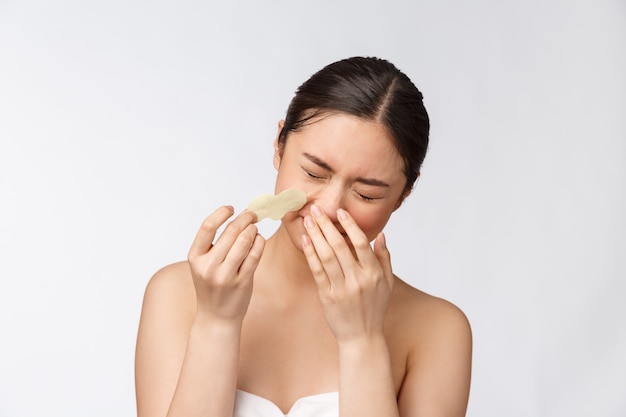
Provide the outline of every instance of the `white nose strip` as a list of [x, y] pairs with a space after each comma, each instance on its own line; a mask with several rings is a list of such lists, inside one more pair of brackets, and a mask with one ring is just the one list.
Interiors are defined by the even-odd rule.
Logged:
[[298, 210], [305, 205], [307, 200], [306, 195], [303, 191], [296, 189], [289, 189], [283, 191], [277, 195], [267, 194], [259, 195], [250, 202], [247, 209], [255, 213], [259, 222], [264, 218], [269, 218], [273, 220], [279, 220], [288, 212]]

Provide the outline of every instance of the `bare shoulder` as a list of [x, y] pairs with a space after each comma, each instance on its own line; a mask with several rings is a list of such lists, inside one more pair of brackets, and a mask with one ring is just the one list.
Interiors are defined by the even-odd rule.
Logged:
[[451, 337], [466, 338], [471, 339], [471, 331], [469, 321], [463, 311], [452, 303], [444, 299], [429, 294], [413, 287], [399, 278], [396, 278], [392, 300], [390, 307], [390, 316], [392, 326], [397, 327], [404, 332], [416, 335], [416, 339], [423, 340]]
[[[161, 302], [176, 303], [180, 306], [184, 306], [188, 305], [190, 300], [195, 300], [195, 291], [188, 262], [182, 261], [165, 266], [157, 271], [152, 277], [147, 285], [144, 297], [144, 303], [154, 300]], [[195, 309], [195, 305], [191, 305], [190, 308]]]
[[169, 337], [176, 335], [181, 338], [186, 338], [186, 333], [192, 324], [196, 309], [196, 303], [195, 290], [187, 261], [169, 265], [157, 271], [152, 277], [147, 285], [144, 296], [139, 331], [138, 345], [142, 343], [146, 338], [151, 339], [155, 337]]
[[166, 409], [175, 389], [177, 379], [181, 369], [189, 331], [192, 325], [196, 310], [195, 291], [189, 267], [187, 262], [180, 262], [164, 267], [155, 273], [146, 287], [137, 337], [135, 357], [135, 378], [138, 415], [157, 415]]
[[389, 308], [388, 332], [394, 340], [396, 352], [405, 358], [405, 373], [399, 395], [400, 415], [423, 416], [464, 416], [468, 400], [471, 375], [472, 335], [469, 322], [465, 314], [453, 303], [419, 290], [397, 278], [391, 304]]

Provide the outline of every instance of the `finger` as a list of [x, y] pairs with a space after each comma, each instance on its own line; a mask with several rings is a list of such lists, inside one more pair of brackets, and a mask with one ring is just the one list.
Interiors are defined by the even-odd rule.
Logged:
[[[252, 212], [242, 211], [236, 218], [229, 222], [214, 244], [211, 250], [213, 259], [219, 263], [223, 262], [230, 250], [232, 246], [241, 233], [250, 225], [252, 225], [256, 219], [256, 215]], [[253, 237], [256, 233], [256, 229], [253, 235]]]
[[196, 235], [188, 253], [188, 257], [199, 256], [208, 252], [211, 247], [217, 231], [220, 226], [230, 217], [232, 216], [234, 210], [232, 206], [222, 206], [216, 210], [204, 220]]
[[312, 205], [311, 210], [319, 227], [328, 243], [337, 256], [343, 267], [352, 267], [354, 264], [354, 258], [348, 242], [346, 240], [346, 234], [339, 231], [331, 219], [316, 205]]
[[240, 268], [243, 261], [248, 254], [254, 242], [258, 232], [257, 227], [251, 223], [238, 235], [229, 250], [224, 257], [223, 264], [227, 271], [234, 275]]
[[387, 247], [386, 242], [386, 238], [383, 232], [380, 232], [377, 237], [374, 243], [374, 253], [379, 262], [383, 269], [384, 275], [390, 287], [393, 287], [394, 282], [394, 278], [392, 269], [390, 253]]
[[320, 292], [326, 292], [330, 289], [331, 283], [317, 254], [309, 236], [302, 234], [302, 243], [303, 251], [307, 260], [307, 262]]
[[371, 247], [367, 237], [347, 211], [342, 209], [337, 209], [337, 217], [341, 226], [342, 226], [351, 242], [358, 260], [363, 264], [366, 264], [374, 259]]
[[[315, 253], [332, 285], [339, 285], [344, 276], [344, 272], [337, 258], [337, 254], [331, 246], [326, 235], [322, 233], [318, 223], [310, 216], [305, 216], [304, 223], [306, 231], [312, 243]], [[338, 245], [337, 239], [340, 238], [347, 251], [350, 251], [341, 235], [331, 223], [331, 226], [334, 230], [334, 235], [335, 245]], [[333, 231], [327, 226], [329, 236], [331, 236]], [[318, 219], [322, 216], [328, 219], [323, 213]]]
[[257, 234], [251, 247], [247, 255], [244, 259], [239, 269], [239, 275], [243, 275], [244, 277], [253, 276], [254, 272], [258, 265], [262, 255], [265, 243], [265, 239], [259, 234]]

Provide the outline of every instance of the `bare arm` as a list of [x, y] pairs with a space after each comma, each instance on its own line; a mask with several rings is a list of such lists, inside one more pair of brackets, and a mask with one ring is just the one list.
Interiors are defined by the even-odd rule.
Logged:
[[[420, 325], [427, 321], [427, 329], [420, 329], [419, 336], [404, 336], [410, 340], [410, 351], [407, 363], [407, 370], [399, 393], [396, 399], [387, 345], [384, 338], [371, 338], [339, 345], [340, 359], [340, 377], [341, 411], [340, 416], [368, 415], [364, 409], [377, 410], [380, 416], [421, 417], [461, 417], [465, 416], [469, 396], [471, 373], [472, 339], [470, 326], [464, 314], [455, 306], [441, 299], [432, 298], [427, 319], [419, 319]], [[409, 317], [405, 317], [409, 322], [414, 321]]]
[[189, 331], [193, 321], [195, 306], [182, 307], [194, 299], [193, 286], [190, 281], [185, 285], [189, 271], [187, 263], [179, 263], [165, 268], [157, 272], [150, 281], [145, 292], [136, 348], [135, 367], [135, 381], [138, 417], [165, 416], [174, 393], [184, 357]]
[[389, 255], [382, 233], [377, 237], [373, 251], [367, 238], [347, 212], [343, 210], [337, 211], [337, 217], [352, 243], [352, 249], [337, 230], [325, 213], [320, 213], [312, 207], [315, 218], [305, 217], [307, 236], [303, 237], [303, 249], [316, 282], [325, 317], [338, 343], [339, 357], [339, 416], [344, 417], [395, 417], [399, 415], [388, 347], [384, 334], [384, 321], [394, 282]]
[[[195, 312], [187, 308], [181, 309], [182, 303], [194, 299], [183, 294], [189, 290], [182, 287], [180, 281], [184, 279], [174, 271], [182, 266], [175, 266], [161, 271], [154, 276], [147, 289], [145, 297], [137, 343], [136, 358], [136, 389], [138, 417], [177, 415], [177, 410], [187, 415], [194, 415], [190, 410], [196, 410], [200, 413], [202, 405], [226, 409], [212, 415], [228, 415], [228, 407], [232, 405], [235, 388], [229, 381], [236, 372], [239, 335], [236, 327], [221, 326], [208, 320], [203, 322], [202, 317], [195, 319]], [[217, 403], [210, 399], [214, 396], [218, 399]]]
[[205, 220], [189, 252], [189, 264], [181, 264], [160, 271], [153, 277], [146, 291], [138, 337], [136, 356], [136, 384], [138, 417], [190, 416], [232, 417], [236, 387], [241, 324], [249, 302], [252, 289], [252, 277], [263, 249], [264, 240], [257, 234], [253, 215], [245, 212], [230, 223], [214, 245], [213, 241], [217, 229], [232, 213], [232, 208], [222, 207]]
[[377, 416], [392, 417], [399, 416], [388, 348], [383, 336], [376, 338], [372, 338], [368, 340], [356, 341], [346, 345], [340, 345], [339, 352], [339, 381], [340, 403], [340, 416]]
[[[383, 331], [383, 324], [394, 282], [389, 253], [382, 234], [377, 237], [372, 250], [366, 238], [347, 212], [338, 213], [337, 217], [353, 245], [350, 249], [325, 213], [305, 220], [308, 235], [303, 238], [303, 248], [319, 290], [320, 298], [326, 319], [338, 342], [339, 354], [339, 389], [340, 397], [339, 412], [341, 417], [461, 417], [465, 415], [469, 390], [471, 367], [471, 332], [465, 316], [454, 306], [440, 299], [430, 298], [430, 307], [413, 310], [429, 316], [416, 321], [422, 328], [415, 332], [419, 337], [407, 336], [408, 360], [406, 374], [399, 394], [396, 398], [389, 351]], [[408, 325], [405, 330], [412, 332]]]
[[398, 399], [401, 417], [461, 417], [465, 416], [469, 396], [471, 373], [472, 341], [471, 329], [466, 317], [456, 306], [439, 299], [433, 299], [434, 306], [425, 324], [426, 328], [419, 333], [428, 336], [415, 343], [409, 355], [406, 375]]

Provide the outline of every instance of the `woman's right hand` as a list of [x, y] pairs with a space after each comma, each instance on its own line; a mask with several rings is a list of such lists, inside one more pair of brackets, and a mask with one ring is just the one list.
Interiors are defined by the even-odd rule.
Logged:
[[256, 220], [255, 214], [247, 211], [241, 213], [227, 225], [215, 243], [214, 241], [218, 228], [233, 215], [233, 208], [229, 206], [222, 206], [205, 219], [193, 242], [188, 254], [188, 258], [197, 298], [197, 317], [230, 322], [241, 323], [249, 305], [253, 284], [253, 276], [262, 254], [265, 242], [254, 224]]

